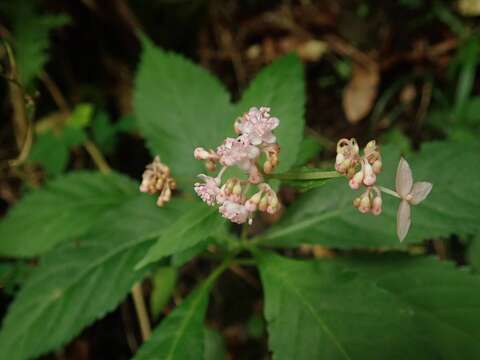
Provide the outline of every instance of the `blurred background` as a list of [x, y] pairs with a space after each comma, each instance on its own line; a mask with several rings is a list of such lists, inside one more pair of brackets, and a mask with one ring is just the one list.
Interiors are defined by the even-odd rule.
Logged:
[[[0, 115], [0, 217], [19, 198], [24, 190], [40, 186], [43, 182], [71, 170], [101, 167], [104, 160], [119, 171], [139, 180], [150, 156], [136, 128], [132, 100], [135, 72], [141, 53], [138, 35], [145, 32], [160, 47], [182, 54], [207, 69], [221, 80], [236, 100], [260, 68], [286, 53], [296, 52], [304, 63], [307, 91], [305, 157], [316, 162], [332, 161], [338, 137], [356, 137], [360, 143], [375, 137], [382, 144], [395, 144], [405, 153], [416, 150], [424, 140], [447, 139], [463, 142], [476, 142], [480, 133], [480, 101], [477, 68], [480, 51], [479, 32], [480, 0], [401, 0], [391, 1], [369, 0], [279, 1], [189, 0], [26, 0], [4, 1], [0, 1]], [[230, 272], [224, 276], [217, 291], [222, 292], [222, 297], [213, 297], [208, 321], [224, 335], [228, 357], [238, 359], [260, 359], [266, 357], [265, 325], [262, 318], [261, 287], [256, 275], [239, 269], [241, 281]], [[47, 359], [128, 359], [138, 346], [138, 333], [128, 299], [118, 310], [88, 328], [73, 342]], [[0, 271], [2, 315], [21, 282], [34, 264], [26, 263]], [[202, 274], [202, 265], [194, 262], [183, 268], [172, 297], [180, 297]], [[227, 305], [230, 295], [238, 305], [233, 312]], [[212, 333], [209, 341], [218, 345], [218, 333]]]

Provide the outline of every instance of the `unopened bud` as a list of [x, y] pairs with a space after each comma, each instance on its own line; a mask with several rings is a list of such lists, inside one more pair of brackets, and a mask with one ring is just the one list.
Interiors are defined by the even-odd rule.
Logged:
[[354, 190], [359, 188], [362, 182], [364, 177], [364, 173], [363, 170], [360, 170], [351, 178], [349, 182], [349, 186]]
[[376, 196], [373, 200], [372, 209], [372, 214], [374, 214], [376, 216], [380, 215], [382, 211], [382, 199], [380, 196]]
[[360, 212], [365, 213], [369, 212], [371, 207], [371, 203], [370, 199], [368, 195], [363, 195], [360, 200], [360, 203], [358, 208]]
[[264, 196], [260, 201], [258, 207], [260, 211], [266, 211], [266, 210], [268, 206], [268, 201], [267, 196]]
[[382, 160], [377, 160], [373, 163], [372, 168], [375, 174], [379, 174], [382, 170], [383, 165], [381, 161]]
[[270, 174], [272, 172], [273, 168], [272, 163], [268, 160], [264, 163], [263, 168], [265, 174]]
[[364, 161], [364, 174], [363, 183], [367, 186], [371, 186], [375, 183], [376, 179], [376, 176], [371, 165], [367, 162], [369, 161]]
[[238, 182], [234, 185], [233, 190], [233, 194], [236, 195], [240, 195], [242, 191], [242, 187], [240, 183]]
[[361, 199], [362, 198], [358, 197], [354, 199], [353, 201], [353, 205], [356, 209], [357, 208], [360, 206]]

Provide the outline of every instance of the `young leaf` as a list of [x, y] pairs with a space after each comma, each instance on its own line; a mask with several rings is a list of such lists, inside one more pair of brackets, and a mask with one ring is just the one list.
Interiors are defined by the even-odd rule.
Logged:
[[151, 41], [142, 36], [143, 51], [135, 85], [134, 104], [139, 126], [147, 140], [148, 147], [153, 155], [160, 155], [164, 163], [171, 167], [173, 174], [181, 186], [191, 188], [194, 177], [204, 171], [202, 162], [195, 160], [192, 153], [195, 147], [215, 148], [220, 145], [225, 137], [233, 133], [233, 123], [235, 116], [228, 94], [218, 80], [211, 75], [207, 71], [176, 54], [166, 52], [154, 46]]
[[267, 106], [272, 108], [272, 115], [280, 119], [280, 126], [274, 130], [281, 148], [280, 162], [276, 172], [286, 171], [295, 163], [301, 142], [303, 137], [304, 119], [305, 97], [305, 89], [303, 69], [299, 59], [293, 55], [288, 55], [277, 60], [271, 65], [262, 70], [252, 82], [249, 87], [245, 92], [236, 107], [236, 112], [239, 116], [253, 106]]
[[66, 240], [73, 240], [86, 233], [98, 217], [102, 213], [119, 205], [137, 194], [137, 185], [126, 177], [114, 173], [107, 175], [91, 172], [75, 172], [48, 183], [45, 187], [33, 191], [20, 200], [0, 223], [0, 254], [6, 256], [28, 257], [43, 254], [57, 244]]
[[259, 256], [260, 272], [265, 293], [265, 315], [268, 322], [269, 343], [275, 359], [400, 359], [467, 358], [480, 352], [478, 328], [476, 324], [480, 321], [480, 278], [472, 276], [464, 271], [455, 270], [451, 264], [439, 262], [432, 258], [414, 258], [395, 256], [371, 257], [359, 260], [305, 261], [291, 260], [277, 255], [265, 253]]
[[9, 309], [0, 333], [0, 344], [2, 355], [11, 360], [30, 358], [36, 357], [61, 346], [78, 334], [82, 329], [115, 308], [126, 295], [134, 283], [142, 278], [145, 272], [132, 271], [133, 266], [142, 258], [150, 245], [152, 239], [160, 235], [168, 225], [190, 205], [179, 200], [170, 203], [164, 208], [158, 208], [148, 196], [139, 195], [122, 206], [104, 215], [90, 232], [89, 236], [67, 244], [51, 252], [42, 259], [41, 264], [25, 284]]
[[[467, 145], [450, 142], [425, 143], [419, 153], [408, 157], [416, 181], [426, 180], [433, 182], [433, 190], [428, 199], [412, 210], [412, 228], [404, 243], [400, 244], [395, 234], [396, 211], [398, 206], [398, 200], [387, 195], [383, 196], [384, 201], [383, 212], [379, 217], [361, 214], [352, 206], [352, 201], [358, 194], [351, 190], [344, 178], [330, 180], [327, 184], [304, 195], [291, 207], [282, 221], [263, 237], [268, 244], [291, 246], [301, 243], [315, 243], [344, 248], [377, 247], [404, 247], [405, 243], [417, 243], [429, 238], [444, 237], [454, 234], [473, 234], [480, 231], [480, 225], [477, 214], [480, 210], [480, 205], [474, 199], [480, 198], [480, 182], [464, 180], [480, 177], [480, 169], [477, 165], [480, 144]], [[382, 151], [384, 159], [384, 170], [378, 181], [380, 184], [392, 187], [395, 171], [399, 158], [399, 153], [390, 148], [385, 147]]]
[[138, 269], [148, 264], [159, 260], [164, 257], [177, 253], [190, 248], [205, 240], [211, 235], [220, 230], [225, 221], [218, 213], [216, 208], [209, 207], [203, 203], [198, 202], [191, 205], [191, 208], [174, 221], [151, 248], [143, 259], [136, 267]]
[[204, 334], [205, 328], [203, 323], [206, 310], [208, 303], [208, 295], [211, 287], [216, 279], [224, 270], [225, 266], [221, 266], [214, 271], [204, 283], [203, 283], [179, 306], [156, 328], [151, 337], [140, 349], [133, 360], [148, 360], [152, 359], [173, 360], [198, 360], [204, 352]]

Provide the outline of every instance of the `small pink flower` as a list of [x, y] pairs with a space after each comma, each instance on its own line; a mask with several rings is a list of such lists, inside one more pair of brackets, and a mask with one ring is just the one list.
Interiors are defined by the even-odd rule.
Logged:
[[410, 205], [416, 205], [423, 201], [429, 194], [432, 189], [432, 184], [428, 182], [419, 182], [413, 183], [413, 176], [408, 162], [403, 158], [401, 158], [397, 169], [396, 180], [396, 191], [401, 200], [397, 213], [397, 234], [400, 241], [403, 241], [407, 234], [411, 224], [411, 210]]
[[375, 184], [376, 180], [376, 176], [373, 170], [372, 166], [368, 161], [364, 160], [362, 163], [362, 164], [364, 167], [364, 176], [363, 181], [364, 185], [368, 186], [372, 186]]
[[260, 107], [260, 109], [253, 107], [235, 122], [235, 129], [239, 134], [247, 135], [249, 140], [252, 145], [259, 145], [263, 143], [271, 144], [276, 142], [276, 138], [272, 132], [279, 124], [279, 119], [275, 117], [270, 117], [270, 108], [266, 107]]
[[260, 151], [257, 147], [250, 145], [246, 136], [242, 135], [235, 139], [233, 138], [226, 138], [223, 144], [217, 148], [217, 154], [219, 155], [222, 165], [227, 166], [237, 165], [243, 170], [248, 171], [252, 165], [252, 162], [260, 155]]
[[251, 214], [245, 205], [229, 200], [225, 200], [219, 209], [220, 212], [223, 217], [235, 223], [240, 224], [247, 222]]
[[217, 201], [217, 197], [220, 197], [220, 193], [221, 191], [219, 187], [220, 183], [219, 178], [214, 178], [207, 176], [201, 173], [198, 177], [205, 182], [203, 183], [194, 183], [194, 189], [201, 199], [210, 206], [213, 206]]

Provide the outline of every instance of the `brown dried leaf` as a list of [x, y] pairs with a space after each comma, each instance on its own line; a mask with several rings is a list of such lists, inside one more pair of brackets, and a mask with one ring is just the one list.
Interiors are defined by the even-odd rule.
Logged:
[[343, 108], [348, 121], [353, 124], [357, 123], [365, 117], [370, 111], [377, 96], [378, 88], [380, 77], [378, 66], [372, 64], [367, 66], [358, 64], [354, 64], [352, 72], [352, 76], [351, 80], [344, 90], [343, 95]]

